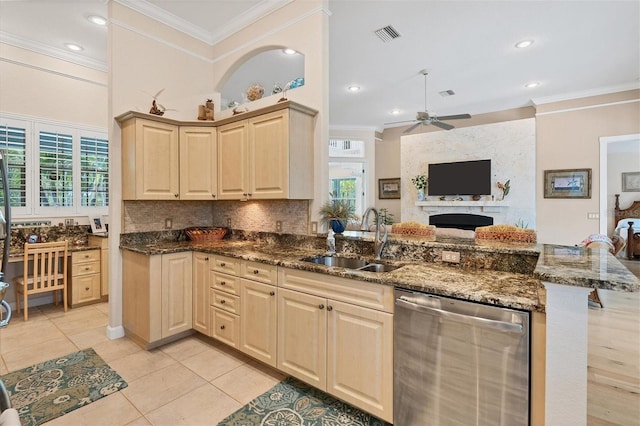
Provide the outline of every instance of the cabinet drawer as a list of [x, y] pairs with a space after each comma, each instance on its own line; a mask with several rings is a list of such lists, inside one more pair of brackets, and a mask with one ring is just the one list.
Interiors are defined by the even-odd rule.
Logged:
[[273, 285], [277, 284], [277, 268], [275, 265], [271, 265], [250, 261], [243, 261], [241, 267], [241, 276], [248, 279]]
[[240, 293], [240, 278], [228, 275], [215, 272], [211, 272], [210, 283], [210, 287], [214, 289], [237, 295], [241, 294]]
[[72, 277], [84, 275], [100, 273], [100, 261], [92, 261], [94, 262], [72, 263]]
[[215, 307], [240, 316], [240, 297], [231, 295], [226, 293], [214, 290], [210, 290], [211, 294], [211, 305]]
[[332, 299], [387, 312], [393, 313], [394, 297], [392, 286], [369, 283], [328, 275], [286, 268], [279, 268], [278, 286], [289, 289]]
[[242, 260], [223, 256], [213, 255], [210, 266], [213, 271], [221, 272], [234, 275], [240, 275], [240, 264]]
[[71, 286], [71, 306], [90, 302], [99, 301], [101, 297], [100, 290], [100, 274], [94, 274], [92, 275], [85, 275], [73, 278]]
[[89, 250], [77, 252], [72, 252], [72, 263], [91, 262], [100, 260], [100, 249], [94, 250]]
[[235, 348], [239, 348], [240, 317], [237, 315], [233, 314], [211, 307], [211, 337], [212, 337], [222, 342]]

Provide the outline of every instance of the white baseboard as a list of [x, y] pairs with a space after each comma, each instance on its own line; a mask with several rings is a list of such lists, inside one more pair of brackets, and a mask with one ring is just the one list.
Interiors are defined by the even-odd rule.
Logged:
[[107, 326], [106, 333], [107, 337], [111, 340], [114, 340], [125, 336], [125, 334], [123, 326], [119, 326], [115, 327]]

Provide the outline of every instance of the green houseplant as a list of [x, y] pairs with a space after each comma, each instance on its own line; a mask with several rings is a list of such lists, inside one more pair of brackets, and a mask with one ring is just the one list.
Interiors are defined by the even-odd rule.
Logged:
[[334, 198], [332, 193], [329, 195], [333, 198], [323, 204], [319, 212], [321, 219], [321, 223], [331, 227], [335, 233], [342, 233], [350, 220], [356, 220], [357, 216], [355, 213], [355, 206], [348, 201], [350, 200], [338, 199]]

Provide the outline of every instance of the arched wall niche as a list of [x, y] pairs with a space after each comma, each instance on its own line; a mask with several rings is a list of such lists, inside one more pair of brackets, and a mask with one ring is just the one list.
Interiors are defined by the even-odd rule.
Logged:
[[235, 105], [250, 102], [247, 98], [247, 89], [254, 84], [260, 84], [264, 89], [264, 97], [270, 96], [277, 86], [284, 90], [286, 84], [295, 79], [304, 78], [305, 65], [304, 60], [304, 55], [298, 52], [291, 54], [284, 53], [286, 46], [263, 46], [244, 55], [229, 68], [221, 80], [218, 89], [221, 95], [221, 111]]

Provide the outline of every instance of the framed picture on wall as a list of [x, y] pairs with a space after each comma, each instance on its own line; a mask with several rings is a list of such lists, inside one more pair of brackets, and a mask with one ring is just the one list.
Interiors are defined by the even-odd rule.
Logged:
[[591, 179], [592, 169], [562, 169], [558, 170], [544, 170], [544, 198], [591, 198]]
[[107, 232], [106, 227], [107, 226], [103, 224], [102, 217], [100, 216], [91, 216], [90, 215], [89, 220], [91, 227], [91, 229], [93, 234], [102, 234]]
[[622, 192], [640, 192], [640, 172], [623, 172], [622, 175]]
[[400, 178], [389, 178], [387, 179], [379, 179], [379, 199], [401, 199], [401, 193]]

